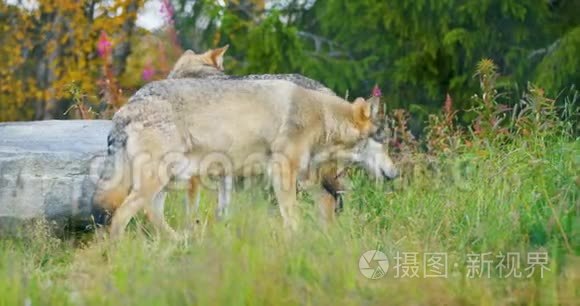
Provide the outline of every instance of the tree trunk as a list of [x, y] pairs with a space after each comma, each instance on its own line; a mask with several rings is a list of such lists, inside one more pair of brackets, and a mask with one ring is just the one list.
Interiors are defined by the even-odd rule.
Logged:
[[[36, 75], [36, 80], [39, 88], [46, 91], [48, 93], [40, 100], [36, 101], [34, 120], [45, 120], [54, 118], [53, 110], [54, 110], [57, 103], [54, 87], [54, 82], [57, 76], [55, 71], [56, 63], [62, 50], [58, 40], [61, 34], [62, 15], [58, 12], [55, 13], [45, 14], [41, 19], [42, 23], [47, 23], [52, 24], [51, 29], [45, 36], [45, 42], [40, 46], [41, 52], [37, 53], [40, 58]], [[53, 50], [49, 50], [50, 43], [54, 43], [55, 46]]]
[[139, 0], [131, 0], [127, 5], [124, 12], [127, 16], [121, 28], [122, 41], [114, 47], [113, 54], [113, 72], [115, 77], [119, 77], [125, 72], [127, 60], [131, 52], [131, 44], [130, 40], [134, 31], [137, 14], [140, 5]]

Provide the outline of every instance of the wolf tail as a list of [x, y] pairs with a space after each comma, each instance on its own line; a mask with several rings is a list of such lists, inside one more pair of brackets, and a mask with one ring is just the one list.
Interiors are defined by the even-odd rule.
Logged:
[[129, 193], [131, 188], [130, 173], [130, 167], [126, 151], [127, 135], [126, 128], [129, 124], [130, 120], [117, 114], [113, 119], [113, 127], [108, 136], [108, 146], [107, 153], [92, 202], [92, 215], [97, 226], [104, 226], [109, 225], [113, 212], [121, 205]]

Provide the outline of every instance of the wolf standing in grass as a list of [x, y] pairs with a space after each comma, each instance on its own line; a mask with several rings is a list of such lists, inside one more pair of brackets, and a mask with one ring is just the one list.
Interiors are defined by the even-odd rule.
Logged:
[[[165, 221], [163, 213], [155, 210], [153, 205], [155, 197], [173, 177], [187, 179], [194, 175], [201, 176], [210, 174], [252, 176], [259, 167], [271, 173], [274, 188], [285, 225], [290, 228], [297, 227], [296, 202], [296, 180], [313, 166], [334, 158], [363, 163], [377, 177], [393, 178], [398, 173], [382, 146], [378, 146], [370, 139], [380, 137], [381, 130], [377, 128], [378, 98], [369, 101], [359, 98], [352, 104], [340, 98], [300, 87], [288, 81], [207, 80], [179, 79], [152, 82], [137, 92], [124, 107], [115, 114], [113, 130], [109, 138], [109, 160], [95, 197], [96, 206], [104, 210], [114, 211], [110, 231], [113, 238], [120, 237], [129, 221], [139, 210], [146, 209], [157, 227], [175, 236], [174, 232]], [[209, 165], [221, 165], [216, 168]]]

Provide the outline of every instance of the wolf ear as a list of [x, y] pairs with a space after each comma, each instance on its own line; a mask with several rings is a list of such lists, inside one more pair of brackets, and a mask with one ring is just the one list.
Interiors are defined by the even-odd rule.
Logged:
[[196, 54], [193, 50], [189, 49], [185, 51], [184, 51], [183, 55], [194, 55]]
[[229, 45], [226, 45], [220, 48], [209, 50], [210, 54], [209, 55], [214, 66], [220, 70], [223, 70], [223, 56], [229, 47]]
[[353, 115], [354, 122], [360, 125], [363, 125], [370, 120], [371, 116], [371, 104], [367, 102], [362, 98], [358, 97], [360, 98], [355, 99], [355, 100], [352, 105]]

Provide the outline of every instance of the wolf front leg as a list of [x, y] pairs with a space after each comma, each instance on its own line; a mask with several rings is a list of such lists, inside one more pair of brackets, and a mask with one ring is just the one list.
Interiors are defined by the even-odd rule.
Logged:
[[132, 164], [133, 173], [132, 178], [132, 187], [130, 193], [118, 209], [114, 212], [111, 223], [110, 231], [111, 239], [115, 240], [120, 238], [123, 234], [128, 223], [141, 209], [145, 209], [148, 215], [159, 229], [170, 232], [174, 231], [166, 223], [163, 213], [163, 197], [154, 200], [158, 194], [163, 191], [169, 180], [167, 175], [162, 175], [159, 171], [159, 159], [154, 158], [147, 154], [143, 154], [134, 158]]
[[339, 176], [338, 165], [334, 162], [326, 162], [310, 169], [307, 183], [307, 187], [319, 209], [322, 220], [325, 224], [329, 224], [335, 220], [336, 216], [342, 209], [344, 187], [340, 181]]
[[297, 190], [296, 186], [297, 182], [298, 164], [290, 159], [284, 154], [278, 154], [277, 156], [273, 156], [271, 167], [272, 182], [283, 220], [286, 227], [292, 230], [296, 230], [298, 226], [298, 218], [296, 210], [297, 202], [296, 198]]
[[310, 188], [310, 192], [313, 198], [316, 205], [318, 205], [320, 216], [324, 225], [332, 223], [335, 219], [335, 212], [339, 204], [340, 199], [334, 196], [325, 189], [320, 183]]
[[166, 198], [167, 193], [164, 190], [156, 195], [151, 203], [151, 206], [146, 209], [146, 214], [148, 218], [155, 226], [158, 231], [161, 231], [172, 239], [176, 240], [178, 236], [177, 234], [166, 221], [164, 215], [164, 205]]
[[113, 240], [117, 240], [122, 237], [126, 227], [132, 217], [136, 215], [138, 211], [145, 207], [148, 201], [152, 201], [152, 197], [148, 198], [136, 192], [132, 191], [117, 210], [114, 212], [111, 223], [110, 231], [111, 239]]

